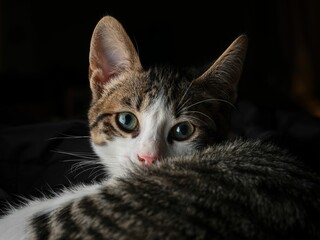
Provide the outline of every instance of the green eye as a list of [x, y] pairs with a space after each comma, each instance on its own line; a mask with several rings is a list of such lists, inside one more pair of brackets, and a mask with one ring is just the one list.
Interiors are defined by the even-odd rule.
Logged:
[[137, 127], [138, 125], [138, 121], [136, 117], [132, 113], [128, 112], [122, 112], [124, 113], [119, 113], [117, 116], [117, 122], [120, 128], [125, 131], [128, 132], [134, 131]]
[[183, 122], [174, 126], [171, 131], [173, 139], [179, 141], [183, 141], [188, 139], [194, 132], [194, 126], [189, 122]]

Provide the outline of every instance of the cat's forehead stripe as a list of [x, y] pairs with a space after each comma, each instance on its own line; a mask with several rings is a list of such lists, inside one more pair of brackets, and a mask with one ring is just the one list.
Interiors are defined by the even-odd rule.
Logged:
[[110, 122], [104, 121], [103, 124], [104, 128], [103, 132], [107, 135], [110, 136], [125, 137], [125, 133], [124, 135], [123, 132], [116, 130], [112, 124]]
[[123, 97], [121, 101], [121, 105], [124, 107], [132, 108], [140, 112], [143, 101], [143, 97], [138, 93], [134, 93], [136, 94], [132, 97], [127, 96]]
[[98, 116], [93, 124], [90, 124], [92, 125], [88, 128], [92, 129], [96, 127], [97, 125], [98, 127], [99, 122], [100, 122], [106, 118], [107, 117], [111, 116], [113, 114], [107, 113], [103, 113], [99, 115]]
[[122, 98], [121, 103], [123, 106], [131, 108], [132, 106], [132, 102], [131, 98], [130, 98], [126, 96], [127, 97]]
[[141, 96], [137, 96], [136, 103], [135, 108], [136, 106], [137, 111], [141, 111], [140, 110], [142, 103], [143, 100]]

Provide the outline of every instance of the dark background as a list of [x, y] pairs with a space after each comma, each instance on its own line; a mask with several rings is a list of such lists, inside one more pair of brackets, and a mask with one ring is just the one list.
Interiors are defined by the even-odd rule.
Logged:
[[[88, 77], [88, 60], [90, 39], [94, 28], [100, 18], [107, 14], [113, 15], [123, 24], [138, 50], [142, 63], [146, 67], [159, 63], [185, 67], [207, 64], [219, 56], [238, 35], [244, 33], [248, 35], [249, 45], [247, 56], [239, 86], [239, 103], [232, 121], [235, 132], [246, 137], [270, 140], [287, 149], [320, 174], [320, 0], [220, 1], [189, 1], [180, 2], [150, 1], [143, 4], [131, 1], [70, 1], [0, 0], [0, 195], [0, 199], [12, 200], [20, 196], [41, 195], [47, 189], [58, 189], [72, 183], [89, 181], [102, 176], [100, 171], [93, 175], [93, 166], [74, 168], [74, 164], [83, 162], [88, 154], [92, 154], [88, 137], [87, 114], [91, 96]], [[79, 157], [79, 151], [86, 155]]]
[[142, 4], [138, 2], [108, 1], [48, 1], [0, 0], [0, 91], [1, 125], [21, 125], [42, 122], [54, 122], [67, 119], [85, 119], [91, 96], [88, 79], [88, 59], [90, 38], [96, 24], [103, 15], [110, 14], [120, 20], [133, 40], [138, 50], [142, 62], [146, 67], [158, 63], [167, 63], [179, 66], [200, 66], [214, 60], [240, 33], [246, 33], [249, 38], [249, 48], [239, 89], [239, 100], [248, 100], [262, 107], [271, 108], [300, 109], [309, 113], [313, 116], [320, 116], [319, 91], [320, 47], [320, 5], [318, 0], [294, 1], [204, 1], [178, 2], [152, 1]]

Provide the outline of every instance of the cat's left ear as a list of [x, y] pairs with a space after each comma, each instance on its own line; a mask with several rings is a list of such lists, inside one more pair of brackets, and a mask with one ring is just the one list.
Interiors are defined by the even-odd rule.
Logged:
[[131, 73], [135, 71], [140, 71], [142, 68], [139, 57], [133, 44], [120, 22], [111, 16], [104, 16], [97, 24], [92, 35], [90, 46], [89, 63], [89, 73], [90, 85], [93, 95], [93, 101], [97, 100], [103, 92], [105, 87], [115, 78], [127, 73]]
[[225, 96], [219, 96], [219, 97], [232, 103], [234, 103], [236, 99], [237, 95], [237, 87], [242, 71], [242, 69], [247, 49], [248, 40], [246, 35], [241, 35], [235, 39], [225, 51], [220, 56], [208, 70], [204, 72], [201, 76], [194, 80], [196, 84], [197, 83], [203, 85], [205, 89], [213, 89], [216, 93], [218, 89], [224, 89], [219, 93]]

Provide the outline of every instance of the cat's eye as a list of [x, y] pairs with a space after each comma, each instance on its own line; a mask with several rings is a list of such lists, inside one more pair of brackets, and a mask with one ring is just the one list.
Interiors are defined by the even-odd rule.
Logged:
[[131, 132], [135, 130], [136, 129], [138, 125], [138, 121], [134, 114], [133, 114], [129, 112], [122, 112], [117, 115], [117, 123], [121, 129], [127, 132]]
[[189, 122], [181, 122], [173, 127], [171, 131], [171, 135], [174, 140], [178, 141], [182, 141], [186, 140], [190, 137], [191, 137], [194, 132], [194, 126]]

